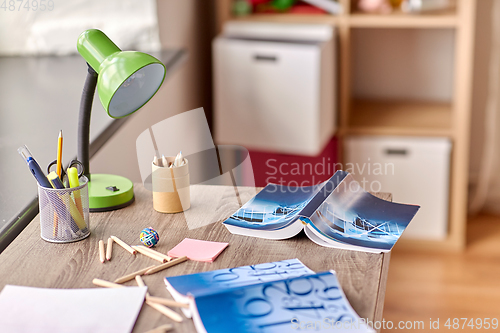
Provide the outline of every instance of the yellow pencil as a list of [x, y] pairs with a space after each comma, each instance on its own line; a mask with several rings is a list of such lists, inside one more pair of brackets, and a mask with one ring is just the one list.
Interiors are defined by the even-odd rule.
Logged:
[[56, 172], [61, 180], [62, 178], [62, 148], [63, 144], [62, 129], [59, 133], [58, 141], [57, 156]]
[[[62, 172], [62, 146], [63, 144], [62, 129], [59, 133], [57, 151], [57, 159], [56, 172], [61, 180], [62, 178], [61, 176]], [[54, 238], [57, 237], [58, 225], [58, 217], [56, 213], [54, 213], [53, 224], [53, 234]]]

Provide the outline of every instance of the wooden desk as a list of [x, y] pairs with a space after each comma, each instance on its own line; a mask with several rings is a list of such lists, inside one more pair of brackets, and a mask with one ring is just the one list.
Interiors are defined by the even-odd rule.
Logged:
[[[123, 275], [157, 263], [153, 260], [140, 254], [134, 256], [114, 244], [112, 261], [103, 264], [99, 261], [98, 240], [114, 235], [131, 244], [139, 244], [139, 233], [143, 228], [151, 226], [159, 232], [161, 238], [156, 250], [165, 253], [186, 237], [198, 239], [226, 242], [230, 244], [213, 263], [189, 261], [150, 276], [144, 276], [144, 281], [148, 285], [151, 295], [170, 298], [163, 281], [164, 277], [274, 261], [294, 258], [298, 258], [311, 269], [318, 272], [333, 269], [337, 271], [340, 283], [352, 306], [361, 317], [381, 321], [390, 254], [375, 254], [326, 248], [314, 244], [303, 233], [291, 239], [279, 241], [259, 239], [230, 234], [220, 222], [236, 211], [240, 207], [233, 187], [196, 185], [191, 187], [191, 209], [184, 214], [160, 214], [152, 209], [152, 194], [138, 183], [135, 188], [136, 201], [129, 207], [112, 212], [91, 214], [90, 226], [92, 232], [89, 238], [79, 242], [66, 244], [54, 244], [43, 241], [40, 237], [39, 215], [34, 219], [0, 256], [0, 291], [7, 284], [52, 288], [93, 288], [92, 279], [99, 278], [112, 281]], [[145, 304], [138, 318], [133, 332], [143, 332], [171, 321]], [[240, 187], [238, 193], [241, 202], [246, 203], [256, 192], [256, 188]], [[195, 332], [192, 320], [186, 319], [182, 324], [176, 324], [176, 332]], [[134, 286], [135, 280], [125, 283]]]

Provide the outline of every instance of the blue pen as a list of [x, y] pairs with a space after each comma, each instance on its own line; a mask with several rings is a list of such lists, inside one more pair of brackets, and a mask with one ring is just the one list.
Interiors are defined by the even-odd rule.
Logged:
[[31, 172], [37, 181], [40, 185], [41, 186], [47, 188], [52, 188], [52, 187], [39, 165], [33, 157], [26, 145], [24, 145], [18, 149], [18, 153], [22, 156], [29, 168]]

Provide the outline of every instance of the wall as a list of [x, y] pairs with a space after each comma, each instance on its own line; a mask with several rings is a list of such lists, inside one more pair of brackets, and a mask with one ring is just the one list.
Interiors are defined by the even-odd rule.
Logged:
[[[161, 42], [163, 47], [185, 48], [190, 53], [187, 61], [169, 77], [158, 93], [141, 111], [136, 113], [97, 154], [92, 161], [92, 172], [113, 173], [125, 176], [136, 182], [141, 181], [136, 159], [135, 142], [138, 135], [149, 126], [170, 116], [199, 107], [204, 107], [210, 119], [211, 104], [210, 57], [210, 44], [214, 31], [214, 8], [213, 1], [199, 0], [158, 0], [158, 10]], [[470, 159], [470, 182], [473, 186], [480, 167], [483, 141], [484, 113], [488, 91], [488, 77], [491, 30], [491, 14], [492, 0], [478, 0], [475, 46]], [[364, 83], [353, 87], [357, 95], [374, 97], [373, 92], [367, 91], [365, 87], [374, 85]], [[448, 43], [443, 49], [444, 54], [451, 54], [453, 45]], [[356, 80], [363, 80], [368, 74], [357, 73]], [[450, 92], [445, 89], [440, 91], [440, 97], [446, 97]], [[357, 59], [361, 64], [371, 60], [368, 56], [364, 59]], [[450, 40], [449, 36], [442, 35], [443, 39]], [[375, 67], [376, 72], [383, 69]], [[401, 41], [404, 36], [399, 36]]]
[[470, 183], [473, 189], [477, 179], [480, 169], [484, 138], [484, 119], [487, 99], [489, 91], [488, 76], [490, 63], [491, 41], [491, 13], [493, 0], [479, 0], [478, 3], [476, 21], [474, 66], [473, 87], [471, 133], [470, 162], [469, 161], [470, 173]]
[[[140, 133], [152, 125], [173, 115], [203, 106], [210, 119], [211, 103], [210, 58], [210, 45], [214, 29], [213, 16], [213, 2], [205, 0], [158, 0], [158, 16], [161, 43], [163, 48], [181, 48], [187, 50], [189, 56], [174, 72], [171, 76], [167, 78], [157, 94], [142, 109], [131, 116], [109, 142], [105, 144], [93, 158], [91, 162], [92, 173], [111, 173], [124, 176], [135, 182], [141, 182], [140, 174], [136, 156], [136, 140]], [[96, 97], [93, 103], [100, 103]]]
[[[454, 32], [447, 29], [438, 29], [438, 31], [403, 29], [359, 29], [354, 32], [353, 47], [353, 91], [356, 98], [364, 98], [383, 99], [389, 97], [397, 99], [426, 99], [440, 101], [450, 100], [452, 96]], [[488, 83], [489, 77], [491, 33], [491, 13], [493, 0], [477, 0], [477, 6], [474, 57], [474, 67], [472, 101], [471, 140], [469, 166], [469, 181], [472, 194], [480, 170], [484, 139], [484, 119], [489, 87]]]

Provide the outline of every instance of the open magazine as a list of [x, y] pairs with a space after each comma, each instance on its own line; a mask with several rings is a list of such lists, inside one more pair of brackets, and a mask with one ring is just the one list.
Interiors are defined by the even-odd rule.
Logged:
[[188, 303], [190, 307], [186, 314], [192, 316], [197, 332], [222, 333], [246, 332], [251, 333], [281, 333], [302, 331], [305, 326], [316, 325], [314, 331], [357, 332], [374, 332], [353, 310], [344, 294], [334, 271], [315, 273], [296, 258], [277, 262], [219, 270], [208, 272], [165, 278], [167, 289], [177, 301]]
[[367, 192], [357, 183], [349, 173], [342, 171], [337, 171], [329, 180], [319, 185], [306, 187], [292, 187], [273, 184], [269, 184], [253, 198], [227, 219], [223, 223], [231, 233], [236, 234], [269, 239], [282, 239], [291, 238], [303, 230], [312, 241], [322, 246], [336, 248], [378, 253], [390, 251], [419, 209], [420, 206], [395, 203], [378, 198]]

